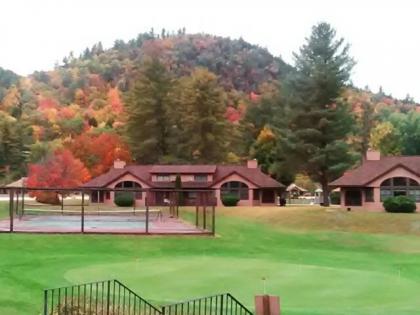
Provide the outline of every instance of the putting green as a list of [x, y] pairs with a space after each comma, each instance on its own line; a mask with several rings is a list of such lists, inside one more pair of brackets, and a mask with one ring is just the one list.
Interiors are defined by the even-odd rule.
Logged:
[[252, 301], [254, 292], [263, 292], [262, 277], [266, 277], [266, 288], [268, 293], [273, 292], [280, 295], [289, 314], [315, 314], [311, 309], [316, 304], [316, 314], [351, 314], [357, 308], [357, 314], [387, 314], [387, 309], [401, 310], [400, 314], [418, 314], [420, 307], [418, 283], [404, 277], [399, 273], [395, 274], [302, 264], [292, 264], [261, 259], [202, 256], [172, 257], [165, 261], [161, 259], [139, 258], [127, 263], [96, 264], [70, 270], [65, 274], [65, 278], [72, 283], [77, 283], [99, 279], [116, 278], [122, 281], [141, 295], [151, 300], [164, 303], [191, 298], [191, 291], [198, 297], [223, 292], [230, 292], [243, 301]]

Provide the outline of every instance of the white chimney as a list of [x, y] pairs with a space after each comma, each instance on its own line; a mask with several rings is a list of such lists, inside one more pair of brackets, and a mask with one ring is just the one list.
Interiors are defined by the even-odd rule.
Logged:
[[114, 168], [117, 169], [122, 169], [126, 166], [126, 162], [119, 159], [115, 159], [117, 160], [114, 160]]
[[247, 163], [247, 168], [255, 169], [258, 168], [258, 161], [255, 159], [251, 159], [253, 160], [248, 160]]
[[373, 150], [369, 149], [366, 154], [366, 160], [369, 161], [376, 161], [380, 160], [381, 156], [380, 152], [378, 151]]

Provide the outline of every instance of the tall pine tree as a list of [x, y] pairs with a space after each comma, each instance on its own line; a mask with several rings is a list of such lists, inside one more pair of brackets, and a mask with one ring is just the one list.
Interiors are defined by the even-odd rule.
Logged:
[[328, 183], [338, 177], [353, 164], [354, 158], [349, 151], [349, 145], [345, 142], [352, 128], [353, 120], [350, 110], [344, 99], [339, 99], [343, 89], [349, 79], [354, 62], [348, 53], [349, 46], [344, 44], [344, 39], [336, 39], [336, 31], [328, 23], [321, 23], [313, 27], [311, 36], [307, 39], [305, 44], [301, 47], [299, 54], [294, 54], [297, 72], [295, 77], [291, 82], [292, 89], [290, 99], [291, 116], [290, 127], [290, 139], [293, 144], [293, 152], [296, 158], [300, 160], [302, 169], [315, 181], [320, 183], [324, 193], [323, 204], [329, 206], [329, 190]]
[[222, 162], [226, 159], [228, 134], [227, 122], [224, 116], [225, 110], [225, 106], [223, 100], [223, 90], [219, 87], [216, 75], [203, 68], [196, 68], [191, 75], [180, 80], [180, 84], [174, 96], [177, 104], [171, 117], [175, 120], [175, 127], [172, 134], [177, 139], [176, 143], [172, 141], [176, 148], [177, 153], [180, 158], [187, 161], [193, 161], [197, 163], [213, 163]]
[[139, 77], [131, 91], [128, 94], [126, 102], [127, 113], [126, 134], [129, 143], [134, 157], [137, 162], [149, 164], [158, 162], [165, 158], [169, 153], [168, 144], [168, 133], [169, 127], [168, 120], [169, 96], [172, 86], [172, 80], [170, 75], [163, 64], [157, 59], [152, 59], [145, 62], [142, 66]]

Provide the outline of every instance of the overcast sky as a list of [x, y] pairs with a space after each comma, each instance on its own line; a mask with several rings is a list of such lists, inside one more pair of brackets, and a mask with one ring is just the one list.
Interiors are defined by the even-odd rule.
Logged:
[[420, 71], [420, 39], [419, 32], [420, 0], [354, 0], [350, 1], [328, 0], [282, 0], [274, 1], [264, 0], [242, 1], [222, 0], [150, 0], [146, 1], [138, 0], [11, 0], [2, 2], [0, 9], [0, 66], [24, 75], [37, 70], [48, 70], [53, 68], [55, 62], [60, 60], [72, 50], [77, 55], [86, 47], [100, 41], [107, 47], [111, 46], [115, 39], [130, 39], [152, 27], [157, 31], [161, 29], [174, 30], [185, 27], [189, 33], [202, 32], [234, 38], [242, 37], [248, 41], [266, 48], [275, 55], [280, 55], [288, 62], [293, 63], [292, 52], [297, 51], [309, 34], [312, 25], [320, 21], [329, 22], [346, 41], [351, 44], [351, 53], [357, 62], [352, 78], [354, 84], [360, 87], [368, 86], [375, 92], [379, 86], [396, 97], [403, 98], [408, 93], [420, 102], [420, 91], [417, 76]]

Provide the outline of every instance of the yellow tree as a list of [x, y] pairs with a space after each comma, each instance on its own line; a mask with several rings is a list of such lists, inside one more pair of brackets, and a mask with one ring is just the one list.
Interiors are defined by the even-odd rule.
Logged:
[[392, 123], [387, 121], [385, 122], [379, 123], [376, 127], [372, 129], [370, 137], [370, 145], [373, 149], [378, 150], [383, 154], [388, 155], [399, 155], [401, 152], [401, 145], [399, 139], [398, 130], [394, 127]]

